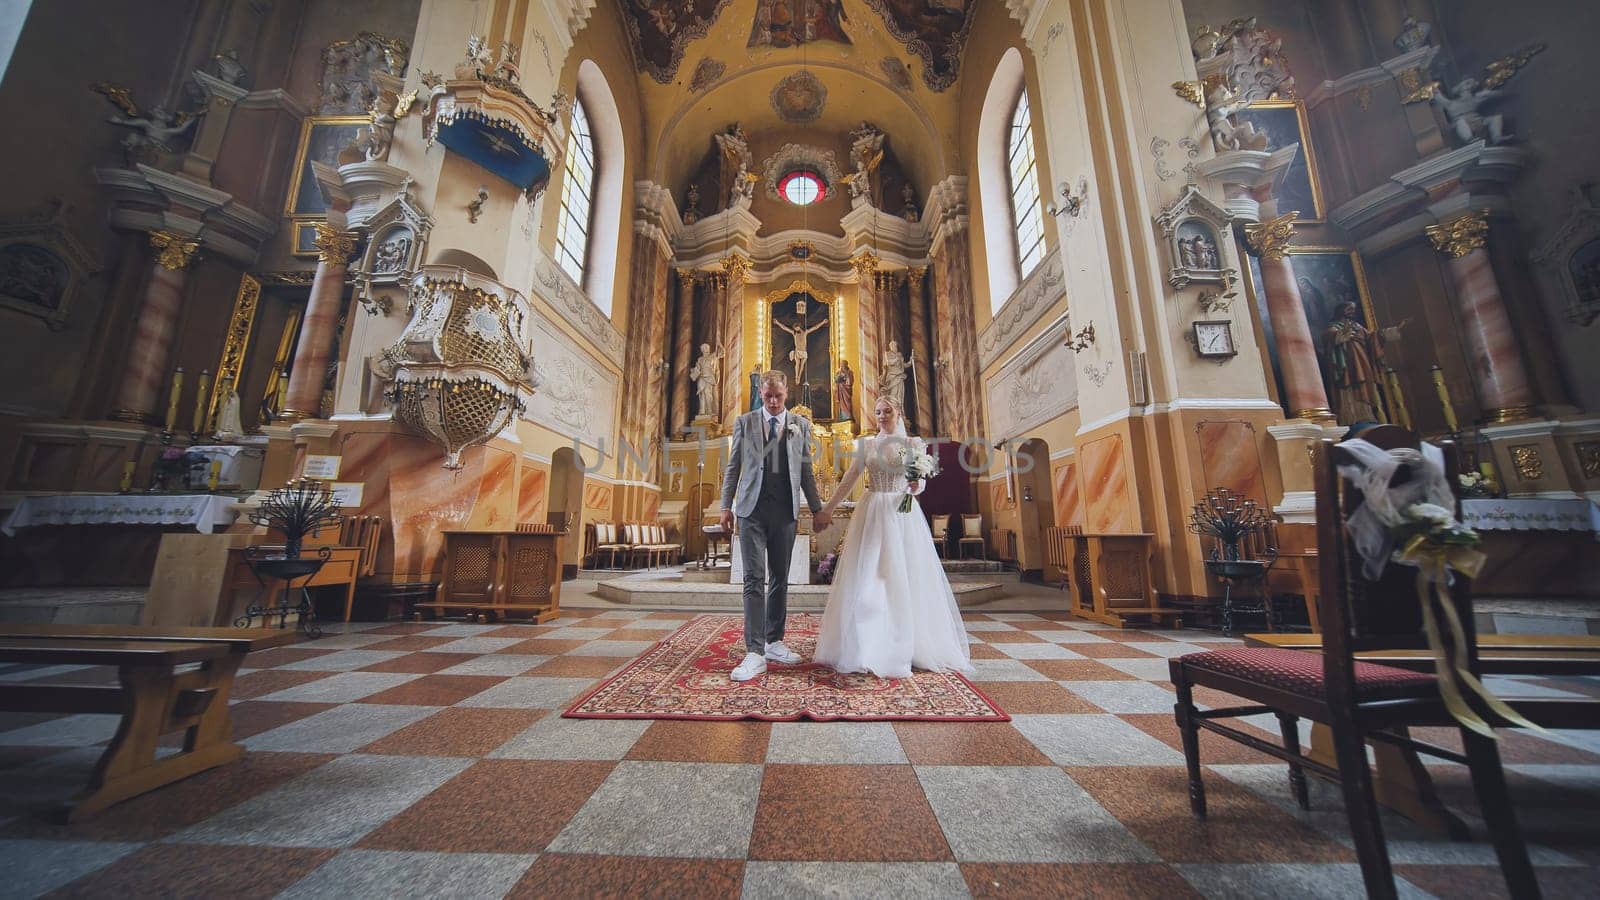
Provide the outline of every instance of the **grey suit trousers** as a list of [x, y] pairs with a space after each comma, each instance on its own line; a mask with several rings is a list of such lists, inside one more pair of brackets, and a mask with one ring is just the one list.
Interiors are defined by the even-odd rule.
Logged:
[[739, 518], [740, 549], [743, 562], [743, 598], [746, 648], [748, 652], [763, 654], [767, 644], [782, 641], [784, 634], [787, 604], [787, 577], [798, 524], [788, 503], [778, 504], [758, 501], [752, 515]]

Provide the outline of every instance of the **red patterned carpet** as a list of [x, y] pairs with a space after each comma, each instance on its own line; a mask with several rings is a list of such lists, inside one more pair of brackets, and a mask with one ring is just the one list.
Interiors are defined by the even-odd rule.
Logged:
[[[743, 622], [741, 615], [707, 615], [691, 620], [636, 659], [628, 667], [574, 703], [564, 714], [565, 718], [736, 720], [790, 721], [805, 718], [821, 721], [1011, 721], [1008, 715], [960, 674], [914, 671], [911, 678], [883, 680], [869, 674], [841, 674], [824, 665], [808, 663], [796, 666], [769, 665], [767, 673], [747, 683], [734, 684], [728, 676], [744, 655]], [[820, 617], [810, 614], [790, 615], [784, 641], [805, 659], [813, 657]]]

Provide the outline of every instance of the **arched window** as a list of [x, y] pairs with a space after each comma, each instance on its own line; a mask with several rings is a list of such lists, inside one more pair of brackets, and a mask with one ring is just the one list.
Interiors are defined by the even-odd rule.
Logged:
[[566, 149], [560, 215], [557, 232], [557, 256], [559, 264], [578, 285], [584, 285], [592, 218], [596, 167], [595, 143], [582, 100], [574, 102]]
[[1020, 91], [1007, 136], [1007, 167], [1020, 278], [1025, 278], [1044, 256], [1044, 228], [1028, 97], [1025, 88]]

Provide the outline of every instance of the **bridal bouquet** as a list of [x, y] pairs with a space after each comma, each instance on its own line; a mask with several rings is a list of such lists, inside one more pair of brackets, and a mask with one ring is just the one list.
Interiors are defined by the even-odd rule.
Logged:
[[[929, 479], [937, 475], [940, 471], [937, 459], [926, 451], [926, 444], [918, 438], [898, 449], [898, 457], [905, 470], [905, 476], [908, 481]], [[914, 495], [908, 491], [898, 504], [898, 511], [904, 513], [910, 512], [914, 506]]]

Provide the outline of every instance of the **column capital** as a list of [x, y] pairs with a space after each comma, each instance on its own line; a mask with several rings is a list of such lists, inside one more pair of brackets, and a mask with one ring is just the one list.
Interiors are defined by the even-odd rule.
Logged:
[[1459, 259], [1485, 246], [1488, 232], [1488, 209], [1470, 212], [1448, 222], [1426, 227], [1425, 231], [1435, 249], [1453, 259]]
[[850, 259], [850, 265], [856, 270], [859, 275], [864, 276], [877, 272], [880, 260], [878, 256], [870, 251], [865, 251]]
[[908, 268], [907, 271], [914, 285], [918, 284], [925, 276], [928, 270], [928, 266], [914, 266]]
[[691, 268], [678, 268], [676, 272], [683, 290], [687, 291], [691, 290], [697, 278], [698, 274], [696, 270]]
[[1284, 258], [1296, 233], [1292, 223], [1299, 215], [1299, 211], [1293, 211], [1274, 218], [1245, 226], [1246, 239], [1252, 251], [1262, 258], [1269, 260], [1278, 260]]
[[182, 235], [164, 230], [150, 231], [150, 246], [160, 251], [157, 257], [157, 264], [163, 268], [174, 271], [183, 270], [190, 265], [199, 246], [199, 242]]
[[345, 265], [354, 249], [355, 235], [351, 232], [342, 230], [325, 222], [316, 222], [314, 226], [316, 234], [313, 242], [318, 251], [319, 263], [339, 265]]
[[749, 261], [744, 257], [736, 253], [731, 253], [721, 259], [720, 264], [727, 276], [730, 283], [744, 284], [749, 268]]

